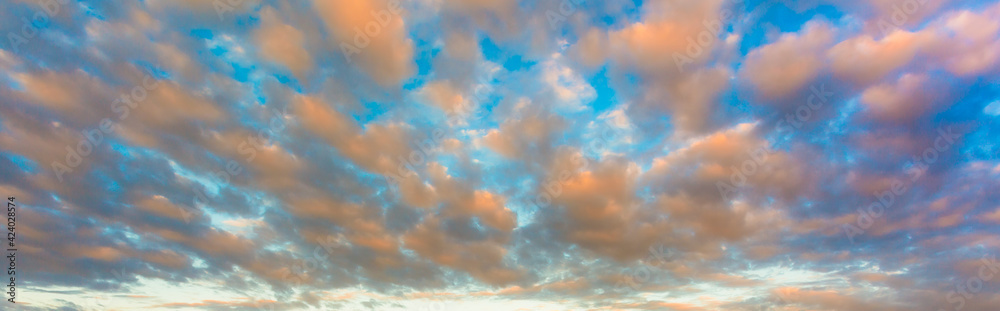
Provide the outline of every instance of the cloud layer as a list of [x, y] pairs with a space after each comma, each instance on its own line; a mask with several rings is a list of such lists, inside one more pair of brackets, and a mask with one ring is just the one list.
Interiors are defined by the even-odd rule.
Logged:
[[359, 1], [153, 1], [118, 3], [20, 0], [0, 5], [0, 143], [0, 195], [17, 197], [20, 289], [16, 310], [82, 309], [445, 310], [993, 310], [1000, 302], [1000, 206], [1000, 149], [996, 146], [1000, 72], [1000, 4], [988, 1], [880, 0], [783, 2], [650, 0], [646, 1], [363, 0]]

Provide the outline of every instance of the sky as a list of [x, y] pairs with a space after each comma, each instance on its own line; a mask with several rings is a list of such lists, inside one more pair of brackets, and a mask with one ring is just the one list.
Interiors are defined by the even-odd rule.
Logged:
[[7, 214], [16, 231], [16, 303], [2, 302], [2, 310], [847, 310], [988, 311], [1000, 306], [1000, 125], [1000, 1], [923, 0], [760, 1], [748, 0], [343, 0], [156, 0], [122, 1], [7, 0], [0, 5], [0, 196], [15, 198], [16, 210]]

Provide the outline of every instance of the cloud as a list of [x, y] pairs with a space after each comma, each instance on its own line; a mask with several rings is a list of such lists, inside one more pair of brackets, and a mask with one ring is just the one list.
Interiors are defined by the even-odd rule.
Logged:
[[874, 86], [864, 91], [861, 96], [861, 102], [870, 110], [873, 117], [884, 121], [901, 122], [907, 122], [923, 115], [933, 108], [937, 101], [942, 100], [945, 90], [938, 90], [940, 84], [931, 82], [927, 75], [914, 75], [909, 74], [901, 76], [894, 84], [885, 84]]
[[263, 57], [270, 60], [281, 64], [286, 67], [294, 74], [301, 79], [314, 67], [312, 55], [304, 48], [305, 40], [304, 35], [294, 27], [283, 23], [274, 8], [266, 8], [261, 11], [262, 25], [255, 33], [254, 39], [259, 48]]
[[871, 35], [864, 35], [842, 41], [830, 49], [831, 66], [834, 73], [861, 85], [879, 81], [888, 74], [908, 64], [914, 60], [918, 50], [930, 44], [934, 38], [929, 33], [921, 32], [914, 33], [901, 30], [897, 30], [879, 40], [875, 40]]
[[425, 85], [420, 93], [430, 102], [447, 113], [454, 113], [462, 110], [465, 105], [467, 105], [467, 101], [461, 92], [453, 87], [448, 82], [442, 81], [435, 81]]
[[383, 86], [392, 86], [400, 84], [414, 72], [414, 49], [412, 41], [406, 36], [405, 12], [399, 1], [381, 0], [366, 0], [362, 1], [340, 2], [315, 1], [313, 5], [327, 27], [332, 47], [370, 76], [374, 81]]
[[560, 54], [553, 54], [551, 58], [542, 64], [541, 74], [542, 78], [555, 95], [558, 105], [563, 106], [570, 110], [577, 110], [582, 108], [596, 97], [596, 92], [590, 84], [584, 81], [581, 76], [572, 69], [564, 64]]
[[788, 96], [801, 89], [814, 80], [826, 66], [824, 60], [823, 53], [833, 41], [834, 31], [829, 24], [817, 21], [806, 24], [799, 33], [783, 34], [776, 42], [756, 48], [747, 55], [744, 66], [740, 72], [740, 77], [751, 84], [759, 95], [768, 99], [780, 98]]
[[330, 107], [317, 98], [306, 96], [302, 96], [295, 99], [294, 110], [304, 127], [323, 138], [345, 156], [367, 169], [377, 173], [384, 173], [395, 172], [399, 163], [399, 159], [410, 155], [409, 140], [405, 129], [397, 125], [370, 125], [366, 131], [362, 132], [360, 128], [344, 115]]

